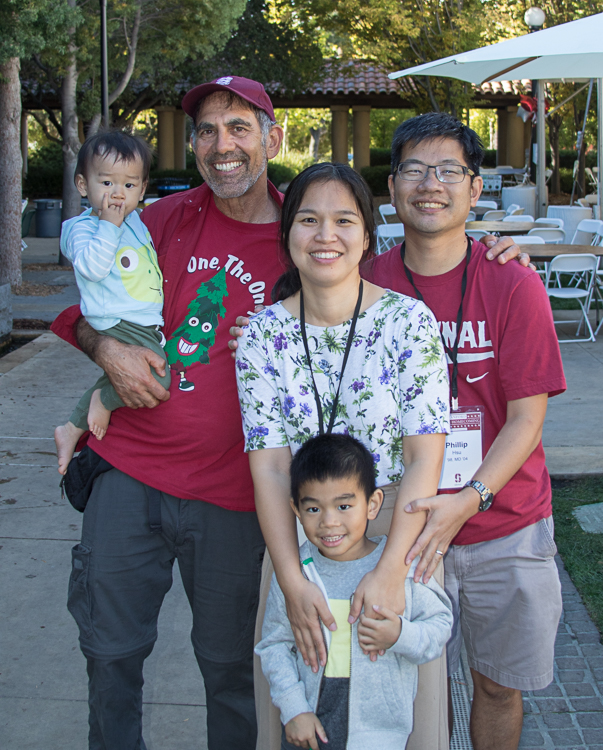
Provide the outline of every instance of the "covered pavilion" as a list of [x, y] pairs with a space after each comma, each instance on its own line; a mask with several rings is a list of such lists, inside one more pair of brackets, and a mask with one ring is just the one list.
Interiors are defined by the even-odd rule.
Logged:
[[[388, 78], [387, 71], [369, 63], [357, 61], [336, 67], [328, 61], [321, 81], [300, 92], [289, 93], [279, 88], [278, 84], [265, 84], [275, 108], [321, 108], [332, 111], [331, 141], [333, 160], [346, 163], [350, 149], [348, 119], [352, 112], [352, 148], [355, 168], [359, 171], [370, 164], [370, 114], [372, 109], [408, 109], [413, 107], [412, 96], [416, 90], [416, 82], [410, 77], [393, 80]], [[497, 163], [522, 168], [525, 162], [525, 150], [530, 144], [530, 126], [517, 117], [520, 93], [531, 93], [531, 81], [487, 82], [474, 88], [476, 108], [496, 109], [498, 118], [498, 138]], [[158, 169], [163, 170], [180, 170], [186, 167], [186, 116], [182, 109], [168, 105], [155, 106], [158, 120]], [[27, 152], [27, 109], [39, 109], [39, 104], [23, 99], [22, 144], [25, 165]], [[45, 102], [51, 109], [60, 109], [60, 102]], [[80, 140], [84, 140], [83, 125], [80, 120]]]

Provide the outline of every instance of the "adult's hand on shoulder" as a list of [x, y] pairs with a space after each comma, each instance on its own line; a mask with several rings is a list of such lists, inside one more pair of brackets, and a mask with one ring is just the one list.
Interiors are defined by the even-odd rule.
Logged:
[[513, 259], [517, 259], [519, 263], [525, 267], [529, 267], [536, 271], [535, 266], [530, 263], [530, 257], [528, 253], [523, 252], [519, 246], [514, 243], [512, 236], [505, 236], [497, 238], [492, 235], [485, 235], [480, 241], [490, 249], [485, 256], [489, 260], [497, 259], [498, 263], [502, 265]]
[[428, 513], [425, 527], [410, 551], [405, 561], [409, 565], [418, 555], [422, 555], [414, 574], [414, 581], [427, 583], [440, 561], [442, 555], [436, 554], [436, 551], [446, 553], [451, 542], [458, 533], [466, 521], [478, 512], [479, 504], [479, 495], [470, 488], [465, 488], [456, 494], [443, 494], [424, 499], [414, 500], [405, 507], [405, 511], [409, 513], [423, 511]]
[[169, 399], [170, 394], [153, 376], [150, 368], [153, 367], [160, 376], [165, 375], [166, 363], [164, 359], [151, 350], [144, 347], [124, 344], [109, 336], [103, 336], [96, 346], [95, 360], [105, 371], [116, 391], [127, 407], [135, 409], [140, 407], [153, 408], [161, 402]]
[[[249, 318], [244, 316], [238, 316], [235, 322], [235, 326], [230, 327], [229, 332], [233, 338], [228, 342], [228, 346], [231, 351], [231, 356], [234, 360], [236, 357], [236, 350], [238, 347], [238, 343], [237, 339], [241, 337], [244, 331], [243, 329], [249, 325]], [[261, 312], [265, 306], [261, 305], [257, 305], [254, 309], [255, 314]]]
[[311, 667], [314, 673], [318, 672], [319, 666], [326, 665], [327, 652], [320, 620], [332, 631], [337, 629], [334, 618], [323, 595], [318, 586], [304, 578], [300, 578], [293, 586], [284, 591], [287, 614], [295, 639], [297, 647], [301, 654], [305, 664]]

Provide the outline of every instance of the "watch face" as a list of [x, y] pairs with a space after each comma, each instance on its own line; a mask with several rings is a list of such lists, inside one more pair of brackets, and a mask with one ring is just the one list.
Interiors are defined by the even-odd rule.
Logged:
[[493, 501], [494, 495], [490, 491], [489, 493], [485, 493], [481, 500], [479, 510], [484, 511], [488, 510], [491, 506]]

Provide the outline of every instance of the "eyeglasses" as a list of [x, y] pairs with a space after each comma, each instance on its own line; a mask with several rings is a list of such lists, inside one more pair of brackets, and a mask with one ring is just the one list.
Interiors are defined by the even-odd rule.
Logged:
[[414, 162], [403, 162], [399, 164], [397, 171], [400, 178], [407, 181], [414, 181], [418, 182], [422, 181], [427, 177], [429, 169], [434, 169], [436, 178], [443, 183], [459, 183], [464, 181], [466, 175], [475, 176], [475, 173], [467, 167], [460, 165], [453, 164], [439, 165], [426, 165]]

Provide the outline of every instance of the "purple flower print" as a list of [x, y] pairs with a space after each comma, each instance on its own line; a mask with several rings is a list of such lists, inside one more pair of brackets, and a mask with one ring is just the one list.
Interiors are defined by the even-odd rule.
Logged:
[[238, 370], [242, 371], [243, 370], [248, 370], [249, 368], [248, 364], [246, 362], [239, 360], [237, 360], [236, 365]]
[[295, 400], [293, 396], [287, 395], [284, 400], [283, 407], [283, 411], [286, 418], [288, 418], [291, 412], [292, 408], [294, 408], [296, 404]]
[[381, 337], [381, 333], [378, 331], [372, 330], [367, 338], [367, 339], [366, 343], [367, 347], [372, 347], [377, 340]]
[[412, 350], [408, 349], [407, 349], [401, 353], [398, 360], [400, 362], [402, 362], [406, 360], [412, 356]]
[[307, 403], [301, 403], [300, 405], [301, 411], [304, 415], [308, 416], [312, 416], [312, 411], [310, 407]]
[[355, 381], [351, 384], [351, 388], [355, 391], [353, 392], [357, 393], [365, 388], [365, 383], [362, 381]]
[[263, 370], [265, 374], [274, 376], [275, 375], [275, 371], [273, 366], [269, 363], [268, 363], [264, 366]]
[[288, 348], [288, 343], [286, 337], [282, 332], [275, 337], [274, 342], [274, 346], [276, 350], [280, 351]]
[[251, 440], [257, 437], [265, 436], [269, 434], [268, 428], [261, 426], [252, 428], [247, 435], [248, 440]]
[[392, 374], [389, 368], [383, 367], [382, 373], [379, 377], [379, 381], [382, 385], [386, 385], [390, 383]]
[[299, 390], [301, 395], [306, 395], [310, 392], [309, 391], [308, 387], [304, 385], [300, 385]]
[[371, 453], [372, 456], [375, 464], [379, 463], [381, 458], [379, 454], [377, 453]]

